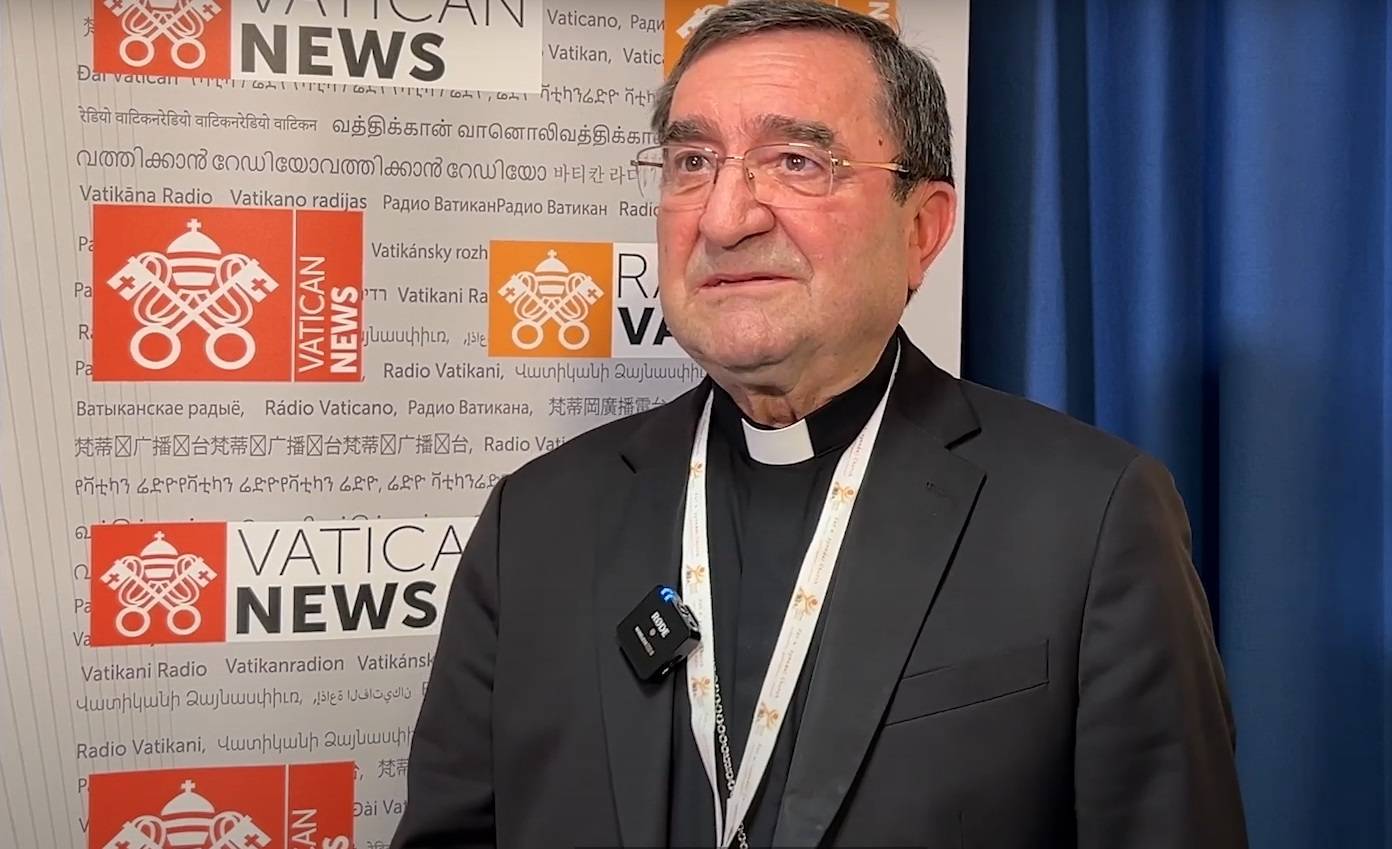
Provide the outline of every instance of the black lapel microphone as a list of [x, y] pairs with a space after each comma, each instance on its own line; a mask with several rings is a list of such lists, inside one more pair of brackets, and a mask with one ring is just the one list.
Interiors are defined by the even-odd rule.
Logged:
[[622, 651], [637, 676], [644, 681], [658, 681], [690, 655], [700, 641], [699, 626], [689, 609], [682, 601], [674, 589], [659, 584], [617, 625], [617, 638]]

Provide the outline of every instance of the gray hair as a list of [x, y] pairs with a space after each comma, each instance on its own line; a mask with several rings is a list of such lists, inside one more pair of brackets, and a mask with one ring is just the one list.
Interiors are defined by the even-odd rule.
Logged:
[[951, 149], [951, 127], [942, 80], [928, 56], [904, 43], [890, 26], [879, 20], [816, 0], [752, 0], [722, 8], [709, 15], [693, 33], [670, 76], [658, 90], [653, 105], [652, 129], [661, 139], [667, 130], [674, 90], [684, 73], [697, 58], [717, 44], [755, 33], [780, 30], [814, 30], [845, 34], [861, 41], [868, 49], [882, 84], [878, 103], [891, 133], [896, 136], [902, 151], [895, 161], [909, 169], [896, 179], [895, 196], [902, 203], [916, 184], [928, 181], [954, 182]]

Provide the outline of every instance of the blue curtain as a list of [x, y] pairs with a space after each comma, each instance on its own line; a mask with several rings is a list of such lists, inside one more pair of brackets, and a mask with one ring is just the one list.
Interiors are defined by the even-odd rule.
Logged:
[[1238, 759], [1253, 847], [1392, 847], [1392, 333], [1392, 13], [1386, 0], [1045, 0], [974, 3], [971, 13], [965, 239], [963, 375], [1064, 410], [1142, 446], [1170, 465], [1192, 516], [1196, 560], [1213, 606], [1238, 724]]

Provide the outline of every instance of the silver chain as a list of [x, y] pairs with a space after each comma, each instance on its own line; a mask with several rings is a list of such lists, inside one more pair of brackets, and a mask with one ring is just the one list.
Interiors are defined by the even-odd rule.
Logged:
[[[735, 777], [732, 765], [731, 753], [724, 719], [722, 702], [720, 692], [718, 677], [712, 663], [712, 674], [714, 701], [715, 723], [727, 786], [728, 798], [733, 797], [735, 786]], [[736, 836], [740, 849], [750, 849], [742, 821], [737, 829]], [[728, 816], [729, 808], [728, 803], [725, 807]]]

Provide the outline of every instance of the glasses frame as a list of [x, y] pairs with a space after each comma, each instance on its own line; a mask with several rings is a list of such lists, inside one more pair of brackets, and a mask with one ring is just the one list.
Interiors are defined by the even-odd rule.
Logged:
[[[641, 148], [629, 162], [636, 169], [647, 167], [663, 169], [663, 163], [642, 161], [641, 157], [650, 152], [676, 148], [709, 154], [714, 159], [715, 167], [703, 193], [693, 193], [701, 198], [691, 203], [689, 208], [699, 208], [706, 204], [722, 169], [730, 162], [738, 162], [746, 184], [757, 202], [766, 206], [780, 206], [759, 200], [756, 174], [744, 164], [752, 152], [769, 148], [792, 148], [822, 155], [830, 162], [827, 193], [823, 195], [805, 195], [811, 198], [827, 197], [834, 191], [836, 175], [839, 169], [857, 167], [877, 168], [902, 175], [910, 173], [909, 167], [897, 162], [857, 160], [838, 157], [825, 147], [805, 142], [769, 142], [751, 146], [740, 154], [721, 154], [712, 148], [700, 145], [670, 142]], [[660, 173], [658, 179], [658, 196], [655, 200], [660, 204], [666, 204], [667, 200], [662, 197]], [[684, 203], [676, 208], [688, 208]]]

